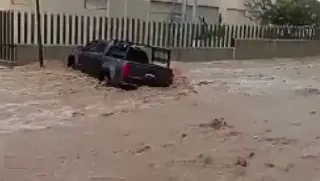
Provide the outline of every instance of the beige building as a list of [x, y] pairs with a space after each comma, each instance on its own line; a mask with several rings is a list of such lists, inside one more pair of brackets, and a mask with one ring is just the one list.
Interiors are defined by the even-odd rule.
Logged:
[[[181, 12], [182, 4], [181, 6], [182, 0], [176, 0], [175, 5], [172, 0], [40, 0], [41, 4], [41, 10], [47, 12], [66, 13], [70, 14], [93, 15], [116, 17], [122, 17], [124, 16], [138, 18], [146, 20], [167, 21], [177, 17], [176, 12]], [[245, 24], [252, 23], [244, 16], [246, 15], [244, 7], [244, 0], [198, 0], [196, 13], [197, 17], [204, 17], [207, 23], [213, 24], [218, 22], [219, 18], [219, 12], [222, 16], [223, 23], [242, 24], [247, 23]], [[0, 7], [3, 9], [9, 9], [25, 11], [34, 11], [34, 0], [0, 0]], [[187, 21], [193, 21], [193, 0], [188, 0], [185, 17]]]

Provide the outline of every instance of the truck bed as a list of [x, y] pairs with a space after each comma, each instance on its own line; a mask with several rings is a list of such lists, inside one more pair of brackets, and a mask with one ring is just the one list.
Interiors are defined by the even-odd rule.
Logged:
[[128, 69], [127, 76], [122, 80], [128, 83], [138, 85], [159, 86], [168, 86], [172, 83], [173, 79], [173, 74], [172, 69], [153, 64], [143, 64], [135, 62], [129, 61], [125, 63], [127, 64], [125, 65], [129, 67]]

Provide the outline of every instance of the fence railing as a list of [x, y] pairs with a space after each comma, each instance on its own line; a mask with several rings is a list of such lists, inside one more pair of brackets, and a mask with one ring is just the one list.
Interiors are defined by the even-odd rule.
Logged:
[[15, 62], [16, 60], [15, 52], [14, 35], [14, 13], [9, 11], [0, 11], [0, 61], [7, 61], [11, 63]]
[[[236, 25], [226, 25], [208, 24], [210, 25], [187, 23], [174, 23], [150, 21], [146, 21], [138, 19], [128, 18], [113, 18], [97, 16], [86, 16], [67, 14], [43, 13], [41, 16], [43, 43], [46, 45], [74, 45], [85, 44], [93, 39], [113, 39], [113, 38], [163, 47], [233, 47], [233, 38], [254, 39], [319, 39], [320, 32], [317, 27], [270, 26]], [[37, 40], [36, 15], [32, 12], [17, 12], [12, 12], [14, 21], [14, 29], [13, 34], [15, 44], [36, 44]], [[0, 26], [6, 26], [4, 23]]]

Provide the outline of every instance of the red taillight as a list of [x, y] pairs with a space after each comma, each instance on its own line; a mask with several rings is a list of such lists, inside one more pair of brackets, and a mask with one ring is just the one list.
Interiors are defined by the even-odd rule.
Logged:
[[129, 64], [125, 63], [122, 67], [122, 78], [124, 78], [128, 76], [129, 70]]

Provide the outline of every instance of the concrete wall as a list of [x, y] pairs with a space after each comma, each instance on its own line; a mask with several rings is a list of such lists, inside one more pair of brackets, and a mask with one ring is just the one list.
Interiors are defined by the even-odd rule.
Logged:
[[291, 58], [311, 56], [320, 56], [319, 46], [320, 48], [320, 41], [314, 40], [240, 40], [235, 40], [235, 59], [239, 60], [252, 59], [258, 59], [281, 58], [287, 58], [287, 57]]
[[[205, 61], [220, 60], [233, 59], [233, 48], [173, 48], [171, 57], [173, 61], [182, 61], [186, 62], [199, 61]], [[16, 57], [18, 65], [24, 65], [37, 60], [38, 58], [38, 49], [36, 45], [17, 45], [16, 50]], [[51, 46], [44, 46], [44, 56], [46, 60], [60, 60], [65, 61], [72, 50], [73, 46], [62, 46], [56, 45], [58, 46], [49, 45]]]
[[[15, 53], [16, 55], [17, 65], [23, 65], [28, 64], [37, 60], [38, 60], [38, 47], [35, 45], [17, 45]], [[44, 58], [47, 60], [57, 60], [66, 61], [68, 55], [70, 54], [73, 47], [74, 46], [44, 46]]]
[[189, 62], [202, 61], [224, 60], [228, 60], [233, 59], [233, 48], [173, 48], [172, 51], [172, 60], [177, 61]]
[[[172, 48], [172, 61], [179, 61], [190, 62], [201, 61], [226, 60], [268, 59], [277, 58], [295, 58], [313, 56], [320, 56], [319, 46], [320, 48], [320, 41], [312, 40], [242, 40], [240, 39], [235, 41], [235, 48], [204, 48], [200, 47], [196, 48]], [[17, 64], [22, 65], [34, 61], [38, 59], [38, 50], [36, 45], [17, 45], [16, 54]], [[48, 45], [44, 47], [44, 55], [46, 60], [66, 60], [73, 47], [71, 46]]]

